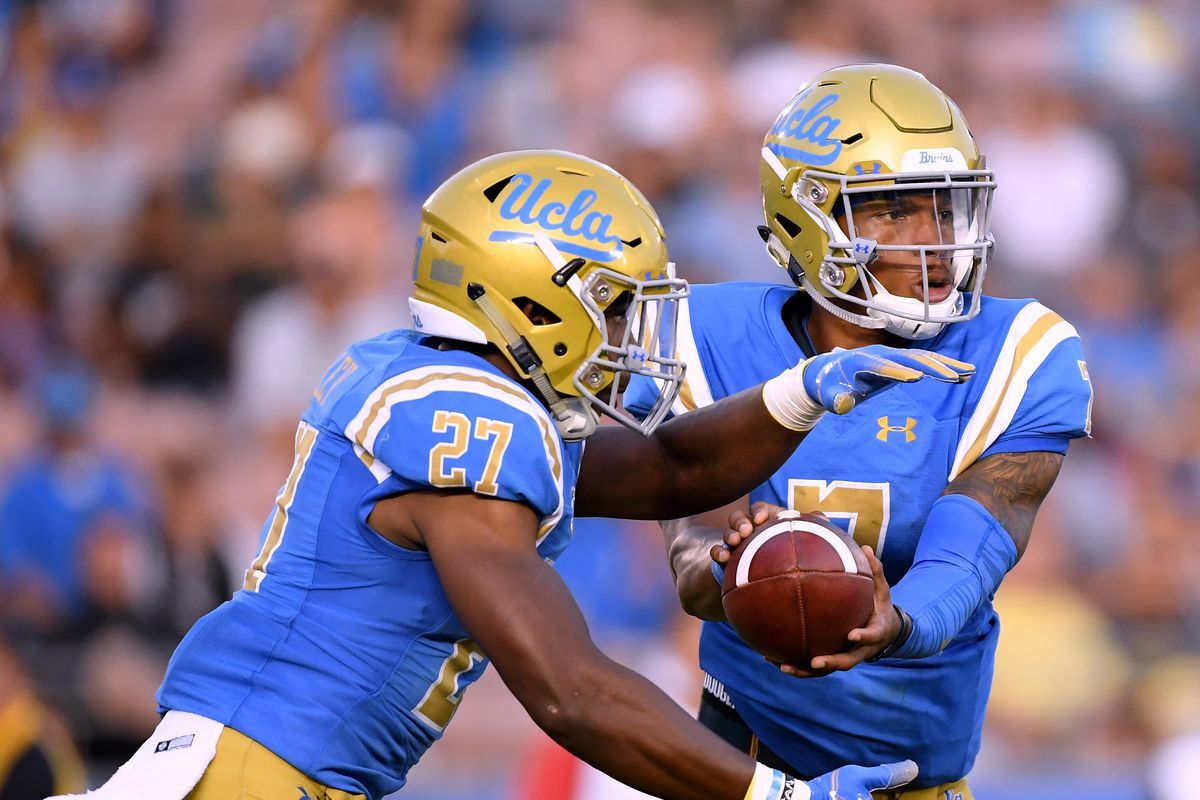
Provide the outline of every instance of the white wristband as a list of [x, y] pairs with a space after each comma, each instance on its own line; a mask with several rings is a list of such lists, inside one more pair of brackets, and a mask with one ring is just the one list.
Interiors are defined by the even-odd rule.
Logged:
[[755, 770], [754, 776], [745, 796], [745, 800], [781, 800], [786, 797], [792, 800], [811, 800], [811, 791], [806, 783], [780, 771], [758, 763]]
[[763, 400], [771, 416], [783, 427], [796, 431], [807, 431], [814, 427], [827, 411], [810, 397], [804, 387], [803, 372], [811, 358], [797, 366], [786, 370], [763, 384]]

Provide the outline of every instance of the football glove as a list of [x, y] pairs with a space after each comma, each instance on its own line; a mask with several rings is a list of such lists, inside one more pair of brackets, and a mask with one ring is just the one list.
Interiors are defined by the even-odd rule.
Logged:
[[815, 356], [769, 380], [763, 386], [764, 402], [772, 415], [781, 425], [793, 430], [810, 430], [825, 412], [846, 414], [862, 401], [898, 383], [910, 383], [927, 377], [941, 382], [962, 383], [976, 371], [973, 365], [929, 351], [872, 345], [863, 348], [839, 349]]
[[871, 800], [871, 791], [889, 789], [904, 785], [917, 778], [918, 768], [915, 762], [908, 760], [873, 767], [845, 766], [834, 770], [811, 781], [802, 781], [759, 763], [745, 800], [858, 800]]

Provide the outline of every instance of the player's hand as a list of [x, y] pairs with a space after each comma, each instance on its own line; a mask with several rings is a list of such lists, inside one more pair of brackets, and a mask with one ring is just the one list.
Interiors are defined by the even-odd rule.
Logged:
[[863, 546], [862, 550], [871, 568], [874, 585], [874, 608], [865, 626], [851, 630], [846, 636], [852, 647], [843, 653], [815, 657], [808, 666], [780, 664], [780, 670], [795, 677], [821, 677], [835, 671], [849, 670], [878, 653], [897, 639], [901, 631], [901, 619], [890, 599], [890, 588], [885, 578], [882, 565], [870, 546]]
[[909, 760], [874, 767], [844, 766], [806, 783], [810, 790], [812, 800], [871, 800], [871, 791], [898, 787], [909, 783], [917, 777], [918, 773], [917, 763]]
[[862, 401], [899, 383], [911, 383], [926, 377], [945, 383], [961, 383], [975, 373], [973, 365], [929, 351], [880, 345], [852, 349], [840, 349], [818, 355], [805, 362], [803, 373], [803, 385], [810, 398], [827, 410], [837, 414], [846, 414]]
[[728, 525], [721, 543], [714, 545], [710, 548], [710, 556], [713, 562], [713, 574], [719, 584], [723, 579], [724, 568], [731, 558], [732, 551], [748, 537], [756, 527], [763, 524], [780, 512], [787, 509], [761, 500], [751, 504], [749, 511], [738, 509], [731, 513], [728, 520]]
[[909, 783], [917, 777], [919, 769], [916, 763], [909, 760], [870, 767], [852, 765], [844, 766], [809, 781], [802, 781], [788, 774], [759, 763], [745, 797], [757, 800], [872, 800], [872, 790], [892, 789]]

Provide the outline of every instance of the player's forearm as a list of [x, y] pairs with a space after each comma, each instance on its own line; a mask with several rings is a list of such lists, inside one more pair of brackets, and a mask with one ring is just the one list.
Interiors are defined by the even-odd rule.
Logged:
[[722, 543], [723, 534], [721, 530], [686, 519], [661, 521], [667, 546], [668, 554], [681, 606], [687, 614], [701, 619], [723, 621], [725, 616], [722, 604], [720, 587], [714, 577], [712, 569], [711, 548]]
[[607, 659], [576, 666], [568, 698], [552, 712], [529, 710], [534, 719], [559, 744], [578, 757], [620, 781], [652, 796], [682, 800], [722, 799], [743, 800], [755, 768], [754, 761], [697, 724], [670, 699], [642, 677]]
[[1017, 560], [1016, 547], [1006, 530], [977, 502], [964, 496], [952, 494], [941, 497], [933, 506], [919, 541], [913, 566], [891, 591], [892, 602], [912, 617], [911, 629], [892, 655], [902, 658], [923, 658], [939, 652], [955, 637], [980, 604], [993, 595], [1001, 581]]
[[657, 517], [676, 518], [721, 506], [744, 495], [770, 477], [787, 460], [808, 432], [788, 429], [775, 420], [763, 401], [761, 388], [756, 387], [674, 419], [660, 427], [655, 435], [663, 455], [664, 468], [672, 478], [672, 491], [662, 500], [667, 507]]

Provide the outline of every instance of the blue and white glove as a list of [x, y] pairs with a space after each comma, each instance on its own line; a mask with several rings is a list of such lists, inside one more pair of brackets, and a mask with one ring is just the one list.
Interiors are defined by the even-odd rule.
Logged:
[[841, 800], [871, 800], [871, 790], [892, 789], [909, 783], [918, 776], [918, 768], [915, 762], [907, 760], [873, 767], [844, 766], [810, 781], [805, 782], [761, 764], [757, 765], [756, 772], [746, 795], [745, 800]]
[[926, 377], [946, 383], [961, 383], [974, 374], [975, 366], [930, 351], [873, 345], [862, 348], [839, 349], [812, 357], [764, 383], [763, 398], [769, 412], [783, 427], [800, 431], [811, 429], [826, 412], [845, 414], [862, 401], [898, 383], [914, 382]]

